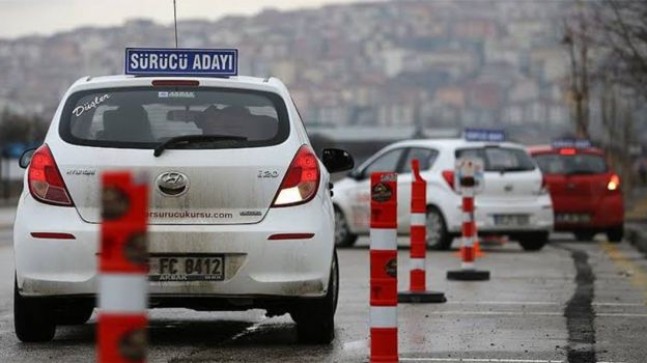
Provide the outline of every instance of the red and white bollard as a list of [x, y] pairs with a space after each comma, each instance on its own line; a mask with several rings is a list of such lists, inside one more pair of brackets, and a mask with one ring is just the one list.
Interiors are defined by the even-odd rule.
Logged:
[[147, 225], [148, 189], [146, 182], [133, 181], [130, 172], [113, 172], [102, 175], [102, 210], [101, 245], [99, 267], [99, 291], [98, 344], [97, 361], [101, 362], [145, 362], [147, 347], [148, 266]]
[[408, 303], [443, 303], [447, 301], [444, 293], [440, 292], [427, 291], [426, 286], [426, 211], [427, 207], [426, 198], [426, 182], [420, 174], [419, 161], [415, 158], [412, 162], [412, 170], [414, 178], [412, 181], [410, 237], [410, 286], [409, 291], [398, 292], [398, 301]]
[[371, 173], [371, 203], [370, 236], [370, 362], [398, 362], [397, 295], [397, 173]]
[[476, 226], [474, 214], [474, 198], [477, 182], [475, 174], [475, 166], [473, 161], [468, 159], [463, 162], [460, 167], [461, 169], [459, 180], [460, 188], [462, 196], [462, 202], [463, 220], [462, 227], [461, 270], [447, 271], [447, 279], [451, 280], [474, 281], [490, 280], [490, 271], [475, 270], [475, 254], [474, 245], [477, 238], [476, 231]]

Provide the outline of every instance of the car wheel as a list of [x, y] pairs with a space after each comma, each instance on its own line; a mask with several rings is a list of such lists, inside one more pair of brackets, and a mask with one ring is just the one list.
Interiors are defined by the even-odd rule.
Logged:
[[289, 313], [296, 323], [298, 342], [306, 344], [330, 344], [334, 338], [334, 317], [337, 307], [339, 287], [339, 276], [337, 254], [335, 250], [333, 257], [327, 295], [323, 298], [302, 303]]
[[453, 237], [449, 235], [444, 218], [438, 208], [431, 206], [427, 208], [426, 219], [426, 238], [427, 248], [431, 250], [450, 250]]
[[358, 237], [357, 235], [352, 233], [349, 228], [347, 219], [341, 209], [336, 206], [334, 207], [335, 225], [335, 245], [338, 247], [349, 247], [353, 245], [356, 241]]
[[577, 241], [588, 242], [592, 241], [595, 235], [595, 232], [587, 231], [581, 231], [579, 232], [574, 232], [575, 237]]
[[522, 248], [527, 251], [536, 251], [540, 250], [547, 244], [548, 240], [548, 232], [536, 232], [538, 233], [533, 233], [520, 236], [519, 242]]
[[15, 332], [19, 340], [23, 342], [42, 342], [51, 341], [55, 334], [56, 327], [54, 311], [46, 299], [39, 299], [29, 298], [21, 296], [18, 289], [16, 280], [14, 283], [14, 324]]
[[90, 318], [93, 312], [94, 308], [94, 304], [82, 303], [84, 304], [72, 304], [71, 306], [67, 306], [56, 312], [56, 323], [62, 325], [81, 325], [86, 323]]
[[612, 243], [620, 243], [622, 240], [624, 236], [624, 227], [621, 225], [609, 229], [606, 233], [607, 235], [608, 241]]

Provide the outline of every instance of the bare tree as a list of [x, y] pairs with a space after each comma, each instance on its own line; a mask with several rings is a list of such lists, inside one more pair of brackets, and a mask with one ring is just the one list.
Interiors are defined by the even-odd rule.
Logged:
[[615, 81], [633, 89], [647, 99], [647, 0], [604, 0], [595, 4], [596, 25], [599, 29], [597, 43], [608, 50], [608, 56], [604, 63], [606, 71], [615, 77]]
[[631, 146], [635, 140], [634, 136], [634, 118], [633, 111], [636, 107], [633, 92], [620, 84], [614, 84], [610, 78], [601, 84], [599, 96], [600, 96], [600, 109], [601, 121], [605, 136], [602, 142], [612, 168], [618, 172], [624, 182], [624, 188], [626, 192], [630, 192], [633, 186], [633, 173], [631, 159]]
[[589, 108], [590, 100], [589, 92], [591, 75], [590, 74], [590, 52], [591, 38], [589, 32], [589, 21], [590, 23], [588, 8], [584, 6], [582, 1], [578, 0], [575, 14], [566, 19], [564, 25], [564, 35], [562, 42], [568, 49], [570, 61], [570, 88], [569, 92], [573, 103], [573, 118], [576, 136], [582, 138], [589, 138], [589, 133], [590, 113]]

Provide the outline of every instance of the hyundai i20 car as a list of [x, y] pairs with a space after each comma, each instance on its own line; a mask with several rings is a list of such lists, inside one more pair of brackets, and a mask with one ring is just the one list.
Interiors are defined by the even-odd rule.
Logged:
[[482, 192], [475, 196], [475, 218], [479, 235], [505, 235], [517, 240], [525, 250], [540, 250], [547, 242], [549, 233], [553, 226], [553, 211], [550, 197], [545, 187], [541, 172], [522, 145], [508, 142], [492, 142], [470, 141], [463, 139], [430, 139], [401, 141], [383, 148], [343, 179], [335, 183], [334, 205], [337, 220], [335, 240], [338, 246], [351, 246], [359, 236], [369, 234], [370, 204], [370, 173], [377, 171], [398, 172], [397, 196], [398, 200], [398, 233], [404, 235], [409, 234], [412, 172], [411, 161], [416, 159], [420, 162], [421, 175], [427, 182], [426, 238], [429, 249], [449, 249], [454, 239], [460, 235], [463, 218], [461, 207], [462, 198], [455, 185], [455, 162], [462, 157], [476, 157], [484, 162], [484, 184]]
[[[148, 230], [150, 271], [150, 307], [183, 307], [201, 310], [227, 310], [266, 309], [269, 315], [289, 313], [295, 320], [300, 341], [326, 344], [333, 339], [339, 275], [334, 240], [334, 214], [328, 173], [352, 168], [352, 157], [341, 150], [326, 149], [320, 160], [311, 145], [299, 115], [285, 86], [279, 80], [239, 77], [209, 78], [136, 76], [121, 76], [78, 79], [63, 96], [42, 146], [24, 156], [20, 163], [28, 167], [17, 211], [14, 230], [15, 268], [15, 330], [22, 341], [44, 341], [54, 338], [56, 325], [85, 323], [95, 307], [101, 215], [101, 174], [107, 171], [127, 170], [146, 175], [149, 190]], [[212, 261], [218, 272], [187, 268]], [[172, 259], [177, 269], [164, 269]]]
[[591, 146], [589, 142], [565, 144], [564, 142], [553, 145], [535, 146], [530, 148], [530, 153], [543, 171], [552, 199], [555, 216], [555, 231], [573, 232], [577, 240], [590, 241], [598, 232], [606, 233], [609, 241], [618, 242], [622, 240], [624, 229], [624, 203], [620, 178], [609, 166], [602, 150]]

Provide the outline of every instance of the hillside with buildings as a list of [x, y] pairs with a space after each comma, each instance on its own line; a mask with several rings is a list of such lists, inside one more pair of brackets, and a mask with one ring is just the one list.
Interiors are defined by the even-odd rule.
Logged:
[[[353, 128], [383, 126], [403, 129], [444, 128], [460, 128], [464, 126], [505, 127], [523, 139], [536, 133], [555, 134], [570, 128], [568, 103], [565, 96], [568, 83], [568, 55], [561, 44], [564, 1], [428, 1], [422, 0], [327, 6], [320, 9], [285, 12], [266, 10], [252, 17], [229, 17], [214, 21], [183, 21], [178, 24], [180, 48], [229, 47], [240, 49], [240, 75], [277, 76], [287, 84], [308, 126], [342, 126]], [[124, 47], [170, 47], [174, 45], [173, 29], [144, 20], [132, 20], [121, 27], [105, 28], [82, 28], [48, 37], [28, 37], [0, 41], [0, 107], [23, 113], [37, 113], [50, 118], [63, 91], [78, 77], [123, 73]]]

